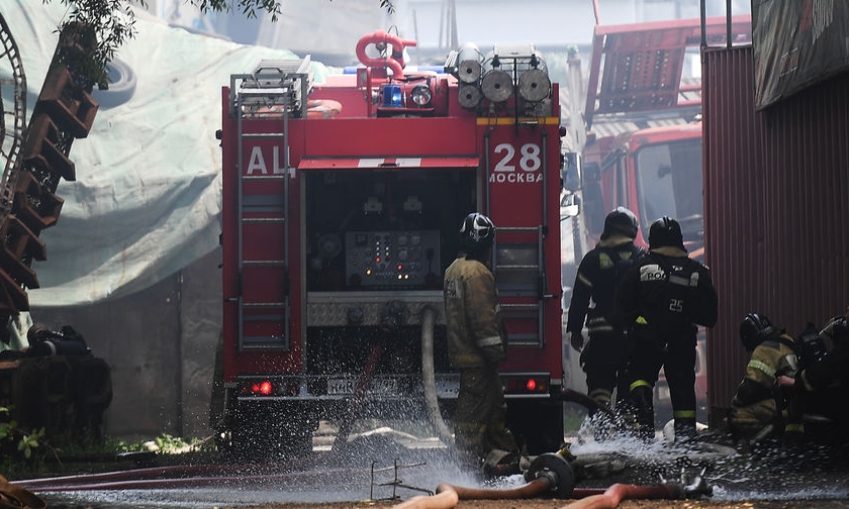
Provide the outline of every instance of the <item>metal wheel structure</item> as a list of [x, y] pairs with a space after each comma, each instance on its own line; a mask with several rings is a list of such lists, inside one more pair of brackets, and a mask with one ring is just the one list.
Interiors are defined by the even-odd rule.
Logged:
[[13, 197], [18, 173], [21, 166], [21, 154], [26, 125], [26, 81], [21, 57], [5, 18], [0, 13], [0, 43], [2, 47], [0, 54], [0, 110], [0, 140], [3, 144], [0, 148], [0, 162], [3, 166], [3, 173], [0, 182], [0, 226], [4, 223], [12, 209]]

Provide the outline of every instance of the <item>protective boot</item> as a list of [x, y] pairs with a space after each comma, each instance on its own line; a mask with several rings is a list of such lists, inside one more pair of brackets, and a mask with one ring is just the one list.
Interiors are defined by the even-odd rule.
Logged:
[[631, 389], [631, 402], [634, 406], [636, 413], [636, 417], [638, 428], [638, 436], [647, 441], [653, 440], [655, 435], [654, 422], [653, 393], [651, 387], [646, 385], [639, 385]]
[[696, 436], [696, 419], [693, 417], [681, 417], [674, 414], [674, 442], [677, 443], [685, 442], [692, 439]]

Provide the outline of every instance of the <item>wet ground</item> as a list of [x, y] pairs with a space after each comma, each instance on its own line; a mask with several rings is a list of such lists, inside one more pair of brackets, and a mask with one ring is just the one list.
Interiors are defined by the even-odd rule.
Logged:
[[[740, 502], [689, 500], [624, 500], [617, 507], [621, 509], [845, 509], [849, 506], [849, 502], [841, 500], [750, 501]], [[503, 500], [501, 501], [462, 501], [455, 507], [459, 509], [573, 509], [578, 501], [564, 500]], [[365, 507], [370, 507], [391, 509], [394, 505], [385, 501], [374, 504], [357, 503], [308, 505], [292, 504], [255, 506], [249, 509], [361, 509]]]
[[[319, 444], [308, 469], [294, 469], [285, 462], [258, 470], [252, 467], [225, 479], [214, 479], [200, 486], [171, 489], [130, 489], [39, 493], [53, 509], [78, 508], [158, 508], [185, 509], [240, 507], [287, 509], [337, 509], [371, 507], [390, 507], [417, 496], [427, 496], [443, 483], [463, 487], [507, 490], [527, 484], [521, 475], [503, 477], [494, 482], [482, 483], [474, 472], [464, 471], [437, 439], [414, 437], [388, 428], [357, 437], [342, 452], [329, 452], [330, 446]], [[571, 464], [578, 478], [574, 488], [603, 491], [616, 483], [655, 485], [665, 482], [691, 483], [694, 476], [701, 476], [712, 493], [684, 500], [623, 500], [618, 508], [763, 508], [849, 508], [849, 454], [836, 447], [807, 445], [794, 450], [784, 448], [741, 452], [729, 445], [705, 439], [688, 447], [674, 446], [662, 440], [649, 444], [628, 438], [598, 441], [584, 438], [573, 441], [570, 451], [575, 457]], [[572, 501], [543, 498], [530, 500], [484, 501], [460, 501], [459, 509], [562, 508]]]

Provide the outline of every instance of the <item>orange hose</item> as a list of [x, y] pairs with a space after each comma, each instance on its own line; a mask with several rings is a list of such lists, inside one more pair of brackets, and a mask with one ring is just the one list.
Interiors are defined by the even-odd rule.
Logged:
[[434, 495], [430, 496], [417, 496], [399, 504], [392, 507], [392, 509], [452, 509], [459, 503], [459, 497], [457, 492], [449, 487]]
[[547, 492], [551, 487], [551, 483], [548, 478], [542, 477], [517, 488], [509, 489], [482, 489], [459, 487], [444, 483], [440, 484], [437, 488], [437, 494], [448, 490], [453, 491], [457, 493], [460, 500], [497, 500], [520, 499], [527, 499], [537, 497]]
[[540, 495], [550, 489], [550, 481], [546, 478], [539, 478], [519, 488], [502, 490], [484, 489], [479, 489], [459, 487], [444, 483], [438, 485], [435, 496], [417, 496], [393, 507], [392, 509], [452, 509], [458, 504], [459, 500], [493, 500], [516, 499], [527, 499]]
[[560, 509], [615, 509], [623, 499], [627, 498], [634, 499], [675, 499], [682, 498], [683, 493], [681, 487], [673, 484], [668, 484], [653, 486], [639, 486], [628, 484], [621, 484], [617, 483], [612, 485], [602, 494], [592, 495], [568, 504]]
[[[526, 499], [541, 495], [550, 489], [550, 482], [546, 477], [541, 477], [521, 487], [503, 490], [481, 489], [459, 487], [444, 483], [438, 485], [436, 494], [432, 496], [417, 496], [393, 507], [392, 509], [453, 509], [460, 500], [493, 500]], [[683, 499], [683, 491], [680, 486], [670, 483], [653, 486], [641, 486], [617, 483], [612, 485], [602, 493], [593, 489], [575, 490], [574, 495], [585, 497], [559, 509], [615, 509], [623, 499]]]

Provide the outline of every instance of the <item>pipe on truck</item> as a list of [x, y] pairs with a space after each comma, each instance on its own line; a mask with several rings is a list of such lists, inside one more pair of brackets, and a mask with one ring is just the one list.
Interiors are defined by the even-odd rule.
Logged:
[[421, 349], [422, 371], [422, 381], [426, 405], [429, 421], [435, 430], [440, 440], [447, 446], [453, 445], [453, 436], [443, 419], [440, 410], [436, 392], [433, 341], [434, 337], [435, 311], [431, 306], [425, 306], [422, 311], [421, 318]]

